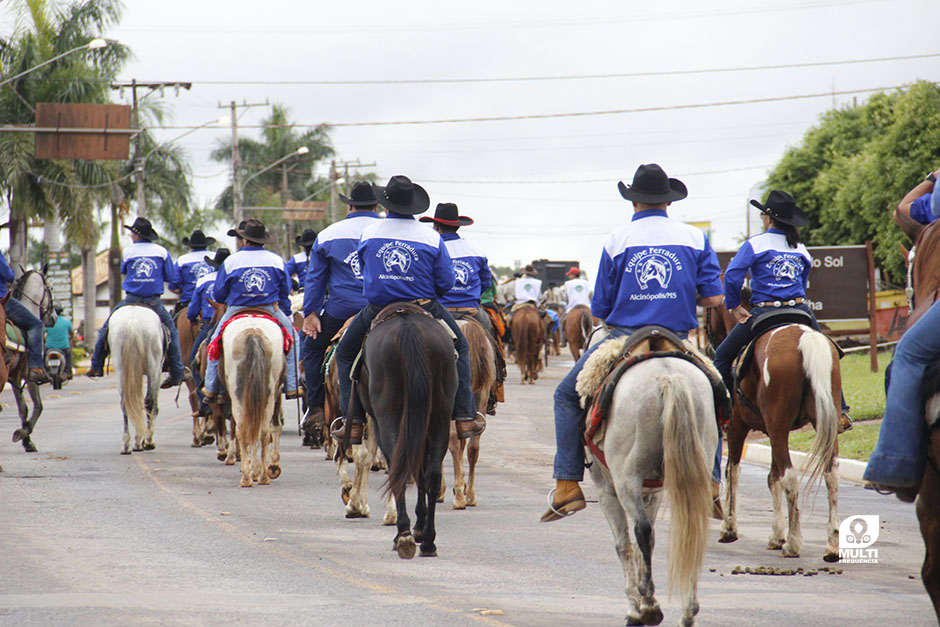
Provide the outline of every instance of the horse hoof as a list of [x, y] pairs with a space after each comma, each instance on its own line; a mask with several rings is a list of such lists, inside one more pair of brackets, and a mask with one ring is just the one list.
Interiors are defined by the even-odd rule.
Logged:
[[437, 555], [436, 546], [432, 545], [428, 548], [425, 548], [423, 544], [420, 548], [420, 557], [436, 557]]
[[226, 460], [227, 454], [223, 452], [218, 452], [217, 455], [217, 460], [221, 462], [223, 462]]
[[203, 445], [199, 440], [199, 439], [194, 437], [193, 442], [192, 440], [191, 447], [193, 448], [197, 448], [202, 446]]
[[452, 506], [452, 509], [457, 510], [465, 510], [467, 506], [467, 502], [459, 502], [455, 501]]
[[259, 485], [270, 485], [271, 483], [271, 478], [269, 477], [262, 477], [262, 478], [258, 480]]
[[25, 452], [29, 453], [33, 453], [38, 452], [38, 450], [32, 441], [27, 437], [23, 442]]
[[799, 557], [799, 552], [794, 551], [789, 545], [785, 544], [782, 548], [782, 557], [787, 558], [794, 558]]
[[719, 543], [732, 543], [738, 540], [738, 536], [736, 531], [725, 531], [720, 534], [719, 539], [718, 538]]
[[147, 443], [143, 445], [143, 450], [149, 451], [154, 450], [156, 449], [155, 444], [151, 443]]
[[208, 435], [203, 437], [202, 442], [202, 446], [214, 444], [213, 443], [215, 442], [215, 437], [211, 435]]
[[125, 449], [121, 451], [122, 456], [123, 455], [129, 455], [131, 454], [131, 450]]
[[351, 487], [349, 486], [343, 486], [341, 490], [341, 497], [343, 501], [344, 505], [348, 505], [350, 501], [350, 497]]
[[413, 530], [412, 536], [416, 542], [420, 542], [423, 540], [424, 536], [423, 531], [419, 530], [420, 529], [417, 529]]
[[348, 519], [365, 518], [369, 518], [368, 512], [362, 512], [358, 510], [352, 510], [347, 508], [345, 516]]
[[785, 544], [785, 539], [772, 539], [772, 538], [768, 540], [767, 550], [779, 550], [783, 548]]
[[841, 559], [838, 553], [826, 552], [823, 557], [823, 560], [829, 563], [837, 562]]
[[240, 481], [240, 487], [244, 488], [248, 488], [253, 487], [253, 482], [250, 478], [246, 477], [242, 477]]
[[278, 478], [281, 474], [281, 467], [277, 464], [272, 464], [268, 466], [269, 475], [270, 479], [274, 479]]
[[20, 428], [15, 430], [12, 437], [12, 441], [15, 443], [20, 441], [26, 437], [30, 434], [24, 429]]
[[395, 546], [395, 550], [401, 559], [412, 559], [416, 553], [417, 546], [413, 537], [409, 535], [400, 537], [396, 542]]

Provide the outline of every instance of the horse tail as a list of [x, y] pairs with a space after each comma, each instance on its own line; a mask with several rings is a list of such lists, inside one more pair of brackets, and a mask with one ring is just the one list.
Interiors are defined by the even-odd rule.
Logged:
[[243, 417], [240, 424], [248, 444], [260, 440], [263, 421], [271, 417], [264, 415], [270, 394], [269, 386], [272, 352], [263, 333], [256, 329], [248, 329], [237, 338], [233, 350], [233, 358], [237, 360], [236, 373], [236, 389], [240, 391]]
[[426, 348], [423, 336], [417, 324], [406, 316], [400, 317], [398, 341], [400, 371], [402, 378], [402, 413], [396, 445], [389, 466], [388, 489], [392, 495], [402, 494], [410, 480], [416, 477], [422, 466], [425, 454], [427, 434], [430, 417], [430, 383], [432, 376], [425, 356]]
[[496, 372], [494, 351], [486, 330], [479, 325], [474, 323], [461, 324], [461, 329], [468, 343], [471, 371], [471, 377], [474, 395], [478, 398], [488, 394], [490, 388], [496, 380]]
[[[120, 384], [125, 413], [129, 416], [137, 434], [145, 434], [147, 427], [147, 422], [145, 412], [142, 380], [144, 376], [144, 364], [147, 357], [141, 325], [133, 322], [124, 326], [125, 332], [122, 339], [121, 348], [121, 380]], [[156, 385], [151, 381], [149, 385]]]
[[663, 423], [664, 485], [670, 499], [672, 526], [669, 536], [668, 589], [670, 595], [676, 589], [684, 599], [694, 590], [703, 563], [707, 540], [709, 515], [712, 507], [710, 466], [699, 436], [693, 401], [681, 378], [663, 376], [659, 382], [663, 401], [662, 418]]
[[589, 337], [593, 329], [593, 316], [589, 310], [582, 310], [580, 318], [580, 322], [582, 337], [582, 348], [585, 348]]
[[805, 329], [798, 342], [798, 348], [802, 356], [804, 373], [809, 382], [815, 402], [816, 432], [809, 455], [811, 460], [809, 483], [813, 484], [830, 465], [835, 454], [837, 443], [838, 415], [833, 396], [832, 384], [833, 350], [832, 345], [828, 338], [820, 332]]

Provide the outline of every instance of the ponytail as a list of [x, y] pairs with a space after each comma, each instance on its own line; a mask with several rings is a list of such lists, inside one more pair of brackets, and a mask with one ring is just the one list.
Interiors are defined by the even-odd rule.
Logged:
[[782, 230], [785, 235], [787, 244], [791, 248], [796, 248], [801, 242], [800, 236], [797, 227], [790, 225], [781, 223], [772, 219], [773, 227]]

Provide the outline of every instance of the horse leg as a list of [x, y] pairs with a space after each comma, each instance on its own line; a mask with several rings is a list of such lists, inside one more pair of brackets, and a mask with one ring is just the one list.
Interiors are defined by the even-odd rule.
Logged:
[[475, 494], [475, 468], [479, 458], [480, 446], [480, 436], [475, 436], [470, 439], [466, 449], [469, 471], [466, 491], [466, 502], [468, 506], [477, 506], [477, 501]]
[[236, 428], [235, 433], [241, 457], [241, 462], [240, 467], [242, 475], [239, 486], [245, 488], [253, 486], [252, 465], [253, 452], [250, 444], [248, 444], [245, 435], [239, 425], [236, 424]]
[[[638, 616], [633, 617], [637, 622], [631, 623], [629, 615], [627, 624], [658, 625], [664, 617], [659, 605], [655, 598], [655, 586], [652, 579], [651, 561], [654, 539], [652, 524], [647, 515], [642, 496], [642, 488], [639, 481], [625, 481], [615, 488], [620, 504], [628, 519], [634, 520], [633, 530], [634, 540], [639, 553], [634, 552], [634, 562], [636, 566], [636, 588], [639, 602], [638, 607]], [[628, 524], [624, 529], [629, 529]]]
[[276, 402], [275, 417], [271, 428], [269, 444], [270, 448], [270, 459], [266, 466], [270, 478], [275, 479], [279, 477], [281, 473], [280, 460], [280, 439], [284, 422], [283, 417], [283, 411], [279, 395]]
[[346, 518], [370, 518], [370, 509], [368, 505], [368, 478], [372, 463], [372, 456], [367, 446], [364, 444], [353, 446], [353, 457], [355, 465], [355, 478], [350, 484], [349, 501], [346, 507]]
[[25, 452], [36, 452], [35, 446], [31, 443], [30, 436], [31, 431], [28, 418], [29, 409], [27, 405], [21, 388], [17, 386], [15, 382], [11, 382], [11, 386], [15, 399], [19, 416], [21, 421], [21, 427], [14, 431], [12, 441], [17, 442], [22, 441]]
[[123, 419], [124, 426], [123, 433], [123, 445], [121, 454], [128, 455], [132, 452], [130, 441], [128, 418], [126, 411], [122, 408], [124, 404], [123, 395], [121, 400]]
[[[922, 536], [925, 546], [925, 557], [921, 571], [923, 585], [931, 600], [938, 619], [940, 621], [940, 497], [940, 477], [932, 464], [928, 462], [916, 504], [916, 511]], [[930, 452], [937, 447], [933, 444], [938, 438], [936, 430], [931, 433], [931, 439]]]
[[231, 441], [229, 441], [227, 453], [224, 461], [226, 465], [233, 465], [243, 457], [240, 447], [238, 433], [233, 416], [229, 416], [227, 419], [229, 427], [229, 431], [232, 435]]
[[838, 469], [838, 457], [833, 457], [828, 469], [824, 474], [824, 478], [827, 489], [829, 516], [827, 528], [827, 541], [826, 550], [823, 557], [824, 561], [831, 562], [835, 562], [839, 560], [838, 546], [839, 542], [839, 528], [840, 522], [838, 514], [838, 484], [839, 480]]
[[25, 452], [37, 452], [37, 449], [32, 441], [30, 436], [41, 413], [43, 408], [39, 386], [35, 383], [31, 382], [27, 382], [27, 387], [32, 403], [32, 408], [29, 420], [23, 423], [23, 429], [25, 433], [23, 440], [23, 445]]
[[393, 548], [402, 559], [412, 559], [415, 554], [417, 546], [411, 532], [410, 521], [407, 511], [404, 490], [401, 494], [395, 495], [396, 510], [397, 518], [397, 533], [393, 542]]
[[772, 464], [767, 481], [772, 498], [772, 506], [773, 510], [772, 519], [772, 529], [768, 541], [767, 548], [772, 550], [781, 549], [786, 540], [785, 535], [785, 521], [783, 513], [782, 504], [783, 489], [781, 485], [781, 474], [775, 464]]
[[[466, 509], [467, 503], [465, 495], [466, 491], [466, 487], [463, 470], [463, 455], [465, 447], [465, 442], [457, 438], [455, 427], [451, 422], [451, 427], [448, 448], [451, 454], [453, 464], [454, 478], [454, 486], [453, 491], [454, 495], [452, 508], [456, 510], [461, 510]], [[443, 491], [443, 479], [441, 482]], [[442, 502], [443, 498], [437, 501]]]
[[435, 520], [436, 500], [430, 496], [436, 494], [439, 489], [442, 478], [442, 466], [443, 458], [446, 453], [446, 440], [443, 440], [440, 445], [434, 448], [429, 456], [428, 473], [419, 479], [419, 503], [422, 499], [421, 491], [422, 483], [424, 488], [424, 502], [426, 506], [421, 536], [420, 553], [422, 557], [431, 557], [437, 555], [435, 541], [436, 537]]
[[799, 506], [798, 502], [799, 486], [799, 478], [797, 472], [794, 468], [788, 467], [781, 482], [787, 499], [788, 511], [788, 519], [789, 525], [787, 541], [782, 548], [782, 557], [799, 557], [802, 542]]
[[728, 456], [725, 473], [726, 486], [725, 503], [725, 517], [720, 529], [719, 542], [724, 543], [735, 542], [738, 538], [736, 524], [736, 511], [737, 491], [740, 474], [740, 463], [743, 452], [745, 438], [749, 430], [738, 418], [732, 418], [727, 430]]
[[159, 375], [152, 377], [148, 377], [148, 387], [145, 402], [147, 432], [143, 441], [142, 446], [144, 450], [155, 450], [155, 445], [154, 440], [155, 424], [158, 412], [158, 383]]
[[259, 485], [270, 485], [271, 479], [269, 468], [274, 463], [269, 463], [269, 461], [273, 462], [273, 434], [271, 430], [262, 427], [261, 432], [260, 441], [257, 445], [259, 448], [259, 456], [260, 464], [258, 481]]
[[629, 520], [614, 490], [612, 485], [597, 464], [592, 464], [591, 473], [598, 491], [599, 503], [615, 539], [615, 551], [623, 569], [625, 584], [625, 592], [629, 605], [626, 621], [626, 625], [636, 625], [643, 624], [640, 619], [642, 602], [637, 586], [637, 571], [634, 550], [629, 533]]

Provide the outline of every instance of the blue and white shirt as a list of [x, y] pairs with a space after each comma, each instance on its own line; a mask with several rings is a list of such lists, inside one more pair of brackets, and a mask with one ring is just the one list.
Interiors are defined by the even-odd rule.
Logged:
[[370, 304], [384, 306], [396, 301], [426, 298], [437, 299], [444, 295], [454, 286], [455, 276], [452, 262], [440, 234], [418, 222], [414, 217], [389, 213], [387, 218], [372, 224], [363, 231], [358, 251], [363, 280], [364, 294]]
[[162, 295], [164, 291], [164, 282], [174, 285], [180, 283], [179, 271], [165, 248], [155, 243], [144, 241], [139, 241], [128, 246], [124, 249], [121, 267], [121, 273], [127, 276], [121, 285], [126, 293], [142, 297], [146, 297]]
[[377, 213], [369, 211], [353, 211], [342, 220], [332, 224], [319, 233], [312, 248], [305, 276], [303, 309], [304, 317], [324, 311], [334, 318], [344, 320], [357, 313], [368, 303], [363, 291], [363, 279], [357, 250], [363, 230], [380, 218]]
[[792, 299], [805, 296], [812, 259], [805, 246], [801, 242], [795, 249], [788, 246], [784, 231], [776, 228], [771, 228], [766, 231], [747, 240], [741, 247], [729, 264], [725, 272], [725, 306], [730, 310], [740, 305], [740, 292], [746, 274], [750, 271], [751, 277], [752, 303]]
[[5, 297], [9, 291], [8, 284], [15, 280], [15, 273], [7, 261], [2, 253], [0, 253], [0, 298]]
[[180, 279], [179, 283], [170, 285], [171, 289], [181, 289], [180, 302], [186, 302], [191, 301], [194, 289], [199, 278], [213, 272], [212, 268], [205, 260], [212, 255], [205, 249], [198, 249], [182, 255], [177, 260], [177, 266], [179, 270]]
[[610, 325], [638, 328], [645, 325], [657, 324], [675, 332], [683, 333], [698, 326], [696, 314], [696, 293], [706, 298], [722, 294], [719, 264], [707, 238], [701, 230], [668, 217], [664, 210], [653, 209], [634, 213], [631, 223], [609, 236], [602, 253], [591, 306], [593, 315], [603, 319]]
[[[921, 224], [929, 224], [937, 219], [938, 215], [934, 213], [934, 209], [932, 199], [937, 189], [940, 189], [940, 185], [935, 185], [935, 192], [922, 195], [913, 201], [910, 208], [910, 217]], [[940, 210], [940, 207], [935, 208]]]
[[194, 322], [201, 312], [203, 321], [209, 321], [212, 317], [214, 313], [214, 309], [209, 301], [216, 301], [214, 294], [215, 281], [217, 277], [217, 272], [213, 271], [208, 274], [201, 276], [196, 283], [191, 300], [187, 309], [187, 317]]
[[439, 299], [441, 304], [446, 307], [479, 307], [482, 293], [493, 283], [486, 255], [466, 240], [461, 238], [455, 233], [443, 233], [441, 235], [452, 261], [455, 275], [455, 282], [454, 287]]
[[283, 258], [260, 246], [251, 245], [244, 247], [227, 257], [217, 272], [214, 289], [215, 300], [230, 306], [260, 306], [278, 303], [282, 310], [287, 306], [286, 311], [290, 312], [289, 297], [291, 289], [290, 280], [284, 268]]
[[299, 285], [304, 286], [305, 284], [305, 274], [308, 263], [308, 257], [305, 251], [296, 254], [286, 262], [285, 269], [289, 276], [297, 275]]

